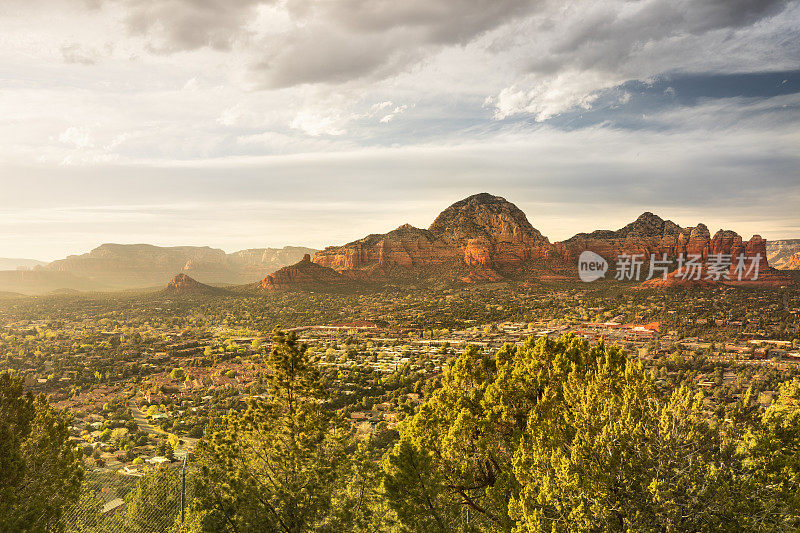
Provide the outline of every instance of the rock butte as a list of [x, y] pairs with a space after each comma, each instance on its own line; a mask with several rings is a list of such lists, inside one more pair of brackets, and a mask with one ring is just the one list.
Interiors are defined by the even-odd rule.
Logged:
[[221, 290], [216, 288], [199, 282], [187, 275], [182, 273], [179, 273], [168, 283], [164, 290], [165, 293], [174, 294], [206, 294], [218, 292]]

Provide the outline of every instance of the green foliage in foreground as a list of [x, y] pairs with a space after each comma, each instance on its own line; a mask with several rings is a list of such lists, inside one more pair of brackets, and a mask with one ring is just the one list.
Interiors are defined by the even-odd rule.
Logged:
[[252, 402], [242, 415], [231, 414], [209, 431], [210, 437], [198, 445], [197, 453], [200, 469], [196, 477], [195, 498], [181, 531], [281, 532], [379, 530], [386, 509], [376, 497], [378, 468], [370, 466], [366, 449], [356, 447], [349, 424], [327, 407], [326, 392], [318, 388], [319, 380], [316, 369], [308, 360], [307, 347], [298, 343], [294, 335], [276, 331], [273, 338], [275, 345], [267, 359], [272, 370], [268, 399]]
[[[252, 403], [244, 413], [225, 416], [198, 446], [185, 522], [180, 519], [176, 472], [153, 472], [142, 478], [126, 497], [127, 511], [117, 522], [134, 531], [170, 529], [175, 532], [312, 532], [345, 531], [429, 532], [654, 531], [797, 531], [800, 520], [800, 380], [783, 383], [777, 400], [764, 411], [748, 395], [721, 409], [687, 386], [662, 391], [640, 364], [615, 347], [591, 346], [573, 335], [504, 347], [492, 356], [471, 348], [449, 362], [439, 387], [400, 428], [400, 440], [383, 458], [369, 441], [358, 441], [346, 422], [332, 409], [305, 348], [294, 336], [276, 330], [268, 362], [272, 370], [268, 397]], [[2, 445], [11, 452], [2, 468], [15, 475], [0, 480], [3, 496], [15, 499], [28, 454], [40, 454], [21, 444], [38, 432], [20, 430], [4, 416]], [[5, 377], [2, 409], [53, 417], [45, 403], [23, 398], [17, 383]], [[26, 522], [18, 531], [56, 531], [60, 498], [77, 498], [74, 491], [43, 497], [48, 522]], [[34, 516], [3, 500], [1, 524], [20, 524]], [[66, 454], [47, 454], [62, 461], [65, 479], [80, 480]], [[109, 524], [90, 518], [82, 521], [84, 531], [106, 531]], [[97, 502], [83, 496], [78, 508], [97, 509]], [[157, 525], [150, 517], [155, 512], [167, 520]], [[56, 436], [34, 442], [58, 443]]]
[[800, 381], [784, 385], [778, 401], [760, 416], [746, 397], [720, 419], [705, 411], [702, 396], [684, 387], [662, 394], [639, 363], [626, 357], [617, 347], [590, 346], [582, 339], [567, 335], [558, 340], [528, 341], [523, 347], [506, 346], [493, 357], [469, 349], [452, 363], [442, 379], [443, 385], [401, 429], [400, 443], [384, 458], [386, 497], [408, 531], [499, 531], [788, 531], [800, 526], [799, 482], [800, 466]]
[[60, 531], [62, 513], [65, 507], [74, 503], [78, 499], [83, 472], [79, 457], [68, 444], [68, 426], [64, 417], [52, 409], [43, 395], [35, 397], [23, 391], [23, 380], [6, 371], [0, 374], [0, 532], [17, 532]]

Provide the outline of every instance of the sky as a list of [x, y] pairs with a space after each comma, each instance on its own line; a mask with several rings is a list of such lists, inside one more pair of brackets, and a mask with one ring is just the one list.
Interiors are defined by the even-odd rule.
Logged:
[[800, 237], [800, 1], [754, 0], [160, 0], [2, 0], [0, 16], [0, 256], [50, 260], [86, 251], [106, 242], [212, 246], [230, 251], [259, 247], [338, 245], [408, 223], [426, 228], [443, 208], [471, 194], [490, 191], [515, 203], [550, 241], [564, 240], [577, 232], [620, 228], [647, 210], [687, 227], [700, 223], [772, 239]]

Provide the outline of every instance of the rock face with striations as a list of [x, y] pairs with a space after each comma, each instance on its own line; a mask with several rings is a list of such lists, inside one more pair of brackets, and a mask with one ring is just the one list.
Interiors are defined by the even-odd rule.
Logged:
[[694, 228], [682, 228], [670, 220], [664, 220], [650, 212], [645, 212], [634, 221], [619, 230], [597, 230], [590, 233], [580, 233], [555, 245], [559, 255], [570, 263], [575, 263], [581, 252], [591, 250], [609, 259], [615, 258], [621, 254], [641, 254], [649, 257], [651, 253], [661, 254], [665, 253], [669, 256], [675, 256], [688, 248], [697, 249], [702, 248], [708, 240], [709, 232], [705, 225], [701, 224]]
[[535, 257], [542, 258], [547, 256], [552, 248], [547, 238], [532, 226], [523, 212], [514, 205], [503, 198], [483, 193], [462, 200], [445, 209], [434, 221], [428, 231], [449, 248], [458, 248], [459, 255], [468, 266], [487, 268], [500, 268], [518, 265]]
[[800, 252], [797, 252], [790, 256], [784, 265], [784, 269], [796, 270], [800, 270]]
[[769, 261], [771, 265], [778, 269], [782, 269], [795, 270], [800, 269], [800, 239], [785, 239], [769, 241], [766, 246]]
[[[715, 283], [722, 283], [730, 285], [763, 286], [781, 286], [794, 284], [792, 279], [769, 265], [766, 250], [766, 240], [755, 234], [749, 241], [744, 242], [738, 234], [729, 230], [719, 230], [705, 245], [687, 246], [685, 254], [700, 255], [702, 259], [698, 279], [686, 268], [671, 272], [666, 279], [662, 277], [646, 281], [642, 286], [651, 287], [665, 287], [711, 285]], [[730, 263], [724, 274], [712, 274], [712, 266], [715, 260], [726, 258]]]
[[293, 265], [285, 267], [275, 272], [256, 284], [257, 288], [265, 290], [291, 290], [314, 289], [342, 288], [350, 285], [351, 281], [333, 269], [313, 263], [309, 254], [306, 254], [301, 261]]
[[477, 269], [484, 273], [480, 276], [496, 279], [500, 276], [493, 272], [518, 265], [534, 258], [543, 258], [552, 253], [552, 246], [546, 238], [530, 224], [523, 212], [503, 198], [483, 193], [468, 197], [450, 206], [439, 215], [428, 229], [420, 229], [407, 224], [385, 234], [374, 234], [340, 247], [329, 247], [315, 255], [314, 262], [341, 271], [376, 271], [397, 267], [408, 269], [450, 266], [460, 266]]

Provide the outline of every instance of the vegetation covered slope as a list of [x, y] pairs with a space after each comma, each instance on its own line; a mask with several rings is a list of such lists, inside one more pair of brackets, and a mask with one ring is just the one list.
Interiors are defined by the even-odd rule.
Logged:
[[[399, 441], [380, 456], [372, 440], [360, 441], [339, 416], [305, 346], [292, 335], [276, 330], [267, 362], [272, 370], [268, 393], [240, 414], [232, 413], [210, 427], [198, 447], [191, 502], [184, 522], [176, 515], [172, 531], [266, 531], [517, 532], [562, 531], [789, 531], [800, 526], [800, 379], [783, 383], [776, 401], [763, 411], [748, 393], [737, 401], [710, 410], [701, 392], [685, 384], [669, 389], [618, 347], [590, 344], [572, 335], [505, 346], [492, 355], [471, 347], [450, 361], [437, 389], [429, 393], [417, 412], [400, 425]], [[116, 520], [136, 522], [132, 513], [157, 499], [164, 486], [153, 479], [163, 475], [156, 470], [144, 477], [127, 497], [127, 514]], [[14, 505], [6, 507], [0, 521], [14, 514]]]

